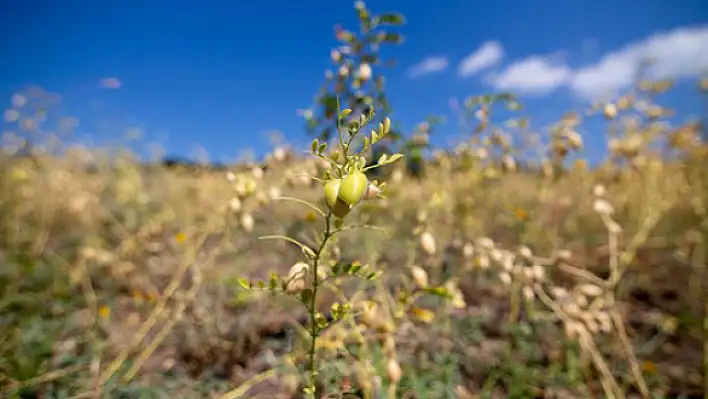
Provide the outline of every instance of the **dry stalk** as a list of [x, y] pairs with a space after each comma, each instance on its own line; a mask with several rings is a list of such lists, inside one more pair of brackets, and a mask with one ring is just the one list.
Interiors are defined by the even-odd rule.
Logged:
[[274, 377], [276, 373], [275, 369], [271, 369], [256, 375], [252, 377], [237, 388], [219, 397], [219, 399], [236, 399], [242, 397], [254, 386], [266, 380], [266, 379]]
[[126, 373], [122, 378], [123, 382], [128, 382], [133, 379], [142, 366], [159, 346], [171, 331], [175, 324], [181, 319], [188, 304], [193, 300], [201, 286], [203, 279], [199, 270], [200, 265], [194, 264], [192, 269], [194, 274], [192, 278], [193, 282], [192, 286], [183, 297], [179, 299], [171, 318], [158, 333], [151, 343], [139, 354], [131, 368]]
[[[583, 351], [590, 355], [593, 363], [602, 376], [601, 381], [604, 391], [608, 398], [613, 399], [624, 399], [625, 395], [621, 390], [617, 382], [599, 351], [592, 337], [587, 329], [584, 328], [578, 331], [579, 337], [579, 342]], [[549, 297], [540, 285], [534, 285], [534, 291], [540, 300], [547, 306], [565, 323], [573, 322], [570, 318], [553, 299]]]
[[32, 378], [28, 380], [17, 382], [11, 383], [7, 388], [11, 390], [23, 389], [31, 386], [46, 383], [58, 379], [83, 369], [86, 365], [74, 365], [61, 369], [52, 371], [37, 377]]
[[[190, 260], [184, 263], [173, 277], [165, 291], [156, 304], [148, 318], [143, 324], [128, 346], [125, 347], [114, 360], [110, 363], [108, 367], [101, 375], [99, 379], [100, 386], [103, 386], [114, 373], [118, 370], [128, 357], [131, 352], [142, 342], [147, 334], [157, 322], [163, 318], [163, 313], [165, 309], [167, 301], [173, 296], [196, 257], [196, 251], [190, 251], [194, 253], [189, 255]], [[206, 235], [199, 240], [198, 248], [201, 248], [206, 238]]]
[[621, 314], [617, 308], [614, 296], [614, 292], [628, 266], [633, 260], [639, 248], [645, 242], [646, 242], [651, 231], [657, 225], [661, 211], [657, 211], [651, 213], [644, 221], [639, 232], [635, 235], [625, 251], [620, 254], [618, 247], [619, 233], [610, 227], [610, 223], [614, 223], [614, 221], [609, 220], [609, 216], [603, 215], [603, 222], [608, 226], [610, 261], [610, 270], [611, 274], [609, 284], [609, 295], [611, 310], [611, 316], [615, 325], [619, 338], [629, 362], [633, 377], [641, 394], [645, 398], [650, 398], [650, 393], [648, 387], [643, 375], [633, 347], [628, 336]]

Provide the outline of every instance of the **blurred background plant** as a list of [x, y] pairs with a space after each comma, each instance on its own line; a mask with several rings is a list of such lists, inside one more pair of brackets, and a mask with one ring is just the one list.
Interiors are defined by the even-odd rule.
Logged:
[[[708, 266], [708, 156], [705, 121], [677, 119], [658, 99], [673, 83], [640, 75], [635, 85], [614, 98], [568, 114], [539, 132], [517, 97], [503, 93], [469, 97], [463, 108], [463, 141], [452, 151], [437, 150], [428, 139], [441, 120], [431, 117], [414, 129], [410, 139], [388, 142], [405, 154], [408, 165], [390, 165], [380, 198], [358, 204], [346, 217], [350, 226], [375, 225], [388, 230], [357, 229], [335, 236], [322, 258], [348, 272], [368, 264], [384, 272], [374, 283], [351, 279], [318, 295], [318, 313], [337, 312], [335, 303], [350, 304], [352, 314], [322, 330], [316, 347], [321, 366], [317, 391], [330, 398], [616, 397], [697, 397], [708, 392]], [[280, 139], [262, 163], [251, 160], [225, 165], [143, 162], [125, 145], [89, 148], [68, 141], [79, 120], [61, 115], [56, 95], [35, 88], [12, 96], [4, 117], [0, 169], [0, 396], [9, 398], [144, 397], [298, 398], [307, 376], [303, 374], [309, 315], [290, 298], [242, 288], [245, 282], [269, 284], [272, 275], [286, 276], [303, 251], [287, 242], [256, 239], [265, 235], [287, 236], [311, 247], [321, 231], [318, 212], [286, 197], [321, 204], [323, 187], [312, 176], [322, 177], [331, 164], [300, 156]], [[357, 118], [366, 103], [379, 111], [371, 126], [391, 114], [376, 82], [382, 82], [377, 45], [401, 42], [397, 33], [381, 33], [375, 29], [404, 22], [399, 15], [374, 16], [360, 3], [361, 35], [337, 30], [347, 50], [337, 49], [336, 67], [348, 67], [345, 76], [332, 74], [313, 123], [321, 155], [331, 157], [338, 145], [322, 146], [334, 132], [324, 133], [339, 110], [324, 98], [339, 97]], [[583, 125], [597, 118], [606, 122], [608, 156], [591, 166], [583, 149]], [[366, 90], [369, 100], [357, 102], [356, 90]], [[381, 158], [365, 152], [369, 166]], [[708, 77], [696, 89], [708, 91]]]

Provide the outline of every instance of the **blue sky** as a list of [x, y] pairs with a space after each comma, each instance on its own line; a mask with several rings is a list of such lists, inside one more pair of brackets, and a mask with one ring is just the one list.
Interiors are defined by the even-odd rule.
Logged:
[[[335, 22], [355, 31], [358, 27], [352, 1], [329, 0], [248, 2], [242, 1], [57, 1], [41, 0], [33, 2], [5, 2], [0, 18], [0, 36], [5, 38], [0, 73], [0, 94], [8, 106], [11, 93], [34, 84], [62, 95], [62, 112], [76, 116], [82, 121], [77, 135], [99, 141], [136, 126], [145, 131], [145, 141], [159, 141], [171, 155], [191, 156], [199, 143], [215, 162], [235, 157], [249, 147], [259, 156], [270, 149], [268, 131], [277, 130], [301, 148], [307, 143], [302, 120], [295, 110], [309, 107], [331, 63], [330, 50], [338, 45], [332, 32]], [[448, 100], [507, 89], [518, 93], [537, 127], [555, 120], [563, 111], [586, 104], [605, 90], [622, 88], [635, 68], [640, 55], [648, 53], [666, 56], [667, 61], [657, 67], [657, 77], [695, 78], [708, 64], [708, 4], [700, 0], [626, 0], [562, 1], [558, 0], [474, 1], [464, 0], [424, 1], [371, 0], [367, 4], [373, 12], [398, 11], [406, 15], [407, 25], [400, 29], [407, 41], [399, 47], [383, 47], [382, 56], [399, 60], [397, 67], [385, 70], [389, 95], [395, 113], [392, 117], [408, 130], [431, 113], [448, 117], [448, 123], [441, 127], [434, 142], [441, 145], [459, 135]], [[685, 84], [666, 100], [686, 115], [698, 114], [701, 108], [694, 89]], [[585, 132], [589, 153], [597, 155], [602, 147], [600, 125], [589, 124]], [[116, 77], [122, 86], [114, 91], [101, 87], [102, 78]]]

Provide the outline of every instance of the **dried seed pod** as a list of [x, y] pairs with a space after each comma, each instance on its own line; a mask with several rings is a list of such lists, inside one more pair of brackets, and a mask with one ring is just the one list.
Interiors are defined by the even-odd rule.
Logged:
[[502, 283], [506, 285], [510, 285], [512, 281], [512, 278], [510, 273], [506, 272], [502, 272], [499, 274], [499, 278]]
[[370, 182], [365, 193], [364, 198], [365, 199], [369, 199], [376, 198], [381, 192], [381, 191], [378, 187], [371, 183]]
[[546, 274], [545, 269], [543, 266], [536, 264], [535, 263], [532, 267], [534, 281], [539, 282], [541, 282], [545, 280]]
[[414, 281], [419, 287], [424, 288], [428, 286], [428, 275], [425, 270], [417, 266], [413, 266], [411, 270], [411, 273]]
[[565, 288], [561, 287], [554, 287], [550, 289], [552, 293], [555, 298], [561, 300], [566, 299], [569, 294], [567, 290]]
[[579, 306], [584, 309], [588, 308], [589, 306], [589, 301], [587, 297], [581, 293], [580, 293], [576, 291], [573, 296], [573, 301]]
[[465, 243], [463, 247], [463, 256], [466, 258], [471, 258], [474, 254], [474, 246], [470, 243]]
[[390, 381], [394, 382], [398, 382], [401, 378], [403, 373], [401, 368], [398, 362], [393, 357], [388, 361], [387, 368], [387, 374]]
[[582, 284], [578, 286], [577, 287], [577, 291], [589, 297], [596, 297], [602, 295], [603, 291], [604, 290], [600, 287], [594, 284]]
[[598, 322], [597, 322], [593, 313], [589, 312], [585, 312], [582, 314], [582, 318], [587, 329], [594, 334], [598, 333], [600, 330], [600, 326]]
[[254, 220], [251, 214], [247, 213], [243, 214], [240, 221], [241, 225], [246, 232], [251, 232], [254, 226]]
[[610, 333], [613, 329], [613, 325], [612, 320], [610, 316], [607, 312], [596, 312], [595, 317], [599, 324], [600, 331], [606, 333]]
[[420, 243], [421, 247], [425, 253], [432, 256], [436, 253], [436, 243], [434, 238], [432, 234], [428, 232], [424, 232], [420, 238]]
[[562, 307], [563, 311], [573, 318], [577, 318], [581, 317], [583, 312], [581, 308], [577, 303], [573, 302], [568, 302], [562, 305]]
[[618, 111], [617, 106], [611, 103], [609, 103], [604, 106], [603, 111], [603, 115], [609, 120], [610, 120], [614, 119], [617, 115]]
[[574, 321], [570, 321], [564, 325], [564, 329], [566, 336], [570, 339], [575, 339], [587, 328], [580, 322]]
[[304, 290], [306, 283], [306, 279], [309, 268], [309, 264], [302, 262], [298, 262], [293, 265], [290, 269], [286, 279], [286, 292], [292, 295], [296, 295], [300, 293]]
[[518, 251], [519, 255], [526, 259], [530, 259], [533, 255], [531, 249], [526, 246], [521, 246]]

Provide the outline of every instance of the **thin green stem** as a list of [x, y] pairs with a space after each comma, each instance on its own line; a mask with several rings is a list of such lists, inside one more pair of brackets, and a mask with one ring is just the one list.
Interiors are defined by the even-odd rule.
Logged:
[[313, 284], [312, 295], [308, 307], [311, 325], [310, 330], [311, 340], [309, 352], [309, 365], [310, 378], [308, 387], [310, 398], [315, 399], [315, 392], [317, 372], [317, 368], [315, 359], [316, 347], [316, 343], [319, 333], [316, 320], [316, 300], [320, 283], [318, 269], [320, 257], [328, 241], [332, 237], [331, 226], [331, 212], [325, 217], [325, 229], [324, 236], [314, 257], [312, 262], [313, 270]]

